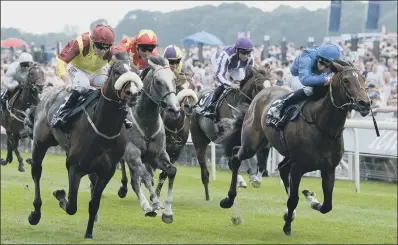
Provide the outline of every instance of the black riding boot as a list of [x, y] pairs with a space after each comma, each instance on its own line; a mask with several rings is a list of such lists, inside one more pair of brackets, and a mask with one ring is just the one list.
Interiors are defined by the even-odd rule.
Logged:
[[204, 114], [204, 117], [207, 117], [211, 119], [214, 119], [215, 113], [215, 105], [219, 98], [222, 94], [225, 89], [222, 85], [215, 88], [212, 99], [208, 107], [207, 107], [203, 110]]
[[9, 98], [10, 91], [8, 90], [6, 90], [3, 95], [1, 99], [1, 105], [4, 112], [6, 109], [6, 102]]
[[80, 95], [79, 91], [75, 90], [73, 90], [72, 89], [71, 94], [66, 102], [60, 107], [60, 111], [54, 124], [53, 123], [53, 128], [62, 127], [66, 125], [66, 117], [69, 113], [72, 107], [77, 101], [79, 99]]
[[280, 117], [281, 119], [283, 115], [286, 108], [287, 108], [291, 105], [295, 104], [307, 98], [307, 96], [305, 93], [303, 88], [296, 91], [291, 95], [287, 98], [285, 99], [281, 110], [280, 113]]

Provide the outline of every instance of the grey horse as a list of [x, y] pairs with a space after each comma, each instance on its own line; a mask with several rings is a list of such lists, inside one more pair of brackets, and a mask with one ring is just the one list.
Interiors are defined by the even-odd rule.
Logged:
[[[133, 125], [128, 131], [127, 135], [128, 141], [123, 158], [127, 163], [129, 167], [131, 179], [131, 185], [139, 200], [141, 206], [146, 216], [153, 217], [157, 215], [155, 210], [163, 207], [154, 191], [152, 177], [147, 171], [144, 163], [149, 164], [151, 168], [156, 169], [158, 168], [167, 174], [169, 181], [167, 196], [165, 202], [165, 209], [162, 215], [163, 222], [168, 223], [173, 223], [172, 201], [173, 197], [172, 190], [177, 169], [170, 161], [169, 156], [166, 151], [166, 138], [164, 125], [160, 115], [161, 110], [165, 110], [169, 117], [176, 119], [180, 116], [180, 107], [176, 96], [175, 75], [170, 69], [167, 60], [160, 56], [153, 56], [148, 60], [149, 68], [143, 80], [144, 86], [141, 94], [136, 105], [133, 109], [129, 108], [128, 116], [132, 119]], [[153, 207], [150, 206], [140, 187], [141, 178], [150, 191], [150, 198], [153, 203]], [[123, 196], [119, 189], [119, 197], [124, 197], [128, 188]], [[126, 169], [123, 168], [123, 162], [122, 161], [122, 171]], [[122, 179], [123, 186], [127, 186], [126, 185]]]

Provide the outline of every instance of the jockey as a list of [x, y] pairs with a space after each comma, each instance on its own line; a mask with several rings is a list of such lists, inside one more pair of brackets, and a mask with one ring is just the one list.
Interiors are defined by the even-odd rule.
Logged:
[[329, 69], [328, 64], [333, 61], [340, 58], [340, 49], [337, 45], [330, 43], [326, 43], [309, 49], [305, 49], [300, 55], [296, 57], [290, 68], [290, 71], [293, 76], [290, 82], [290, 88], [300, 88], [290, 95], [285, 99], [280, 113], [280, 117], [282, 116], [284, 111], [288, 106], [299, 102], [312, 95], [314, 86], [321, 86], [329, 84], [333, 75]]
[[163, 56], [168, 60], [170, 68], [176, 75], [178, 79], [177, 78], [176, 86], [181, 88], [182, 90], [182, 85], [187, 81], [185, 65], [182, 60], [183, 56], [183, 54], [180, 48], [174, 45], [171, 45], [167, 46], [164, 52]]
[[1, 99], [1, 103], [3, 110], [7, 109], [5, 108], [6, 102], [9, 98], [10, 93], [16, 89], [19, 85], [27, 79], [28, 72], [29, 68], [33, 65], [33, 58], [31, 54], [24, 52], [22, 52], [19, 57], [17, 61], [13, 62], [9, 67], [5, 75], [4, 87], [5, 85], [6, 90]]
[[[244, 37], [242, 37], [237, 40], [235, 45], [226, 47], [221, 49], [214, 54], [211, 59], [212, 68], [214, 73], [213, 77], [215, 81], [217, 86], [214, 92], [210, 105], [202, 111], [205, 117], [214, 118], [215, 103], [221, 95], [226, 88], [240, 89], [240, 84], [235, 82], [245, 79], [246, 67], [254, 65], [254, 57], [252, 53], [253, 48], [253, 44], [251, 40]], [[229, 76], [232, 80], [228, 79]]]
[[148, 60], [151, 56], [158, 55], [158, 51], [155, 49], [158, 45], [157, 35], [151, 30], [144, 29], [137, 32], [136, 36], [134, 38], [128, 37], [124, 39], [117, 45], [116, 50], [119, 52], [127, 52], [131, 57], [131, 63], [137, 70], [142, 71], [148, 67]]
[[112, 49], [115, 38], [114, 30], [109, 26], [100, 24], [95, 26], [92, 32], [87, 32], [80, 35], [75, 39], [71, 41], [63, 48], [61, 52], [56, 58], [56, 73], [65, 83], [67, 91], [71, 93], [66, 102], [60, 107], [57, 119], [54, 123], [53, 128], [67, 124], [66, 123], [66, 117], [74, 104], [76, 103], [81, 94], [87, 93], [91, 86], [97, 87], [101, 87], [106, 80], [110, 62], [114, 53]]

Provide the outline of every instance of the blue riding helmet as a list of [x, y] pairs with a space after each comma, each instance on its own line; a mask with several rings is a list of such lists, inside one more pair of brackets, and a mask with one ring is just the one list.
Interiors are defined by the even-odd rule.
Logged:
[[239, 38], [236, 42], [235, 47], [236, 49], [251, 50], [253, 49], [253, 44], [251, 40], [247, 38], [243, 37]]
[[317, 53], [317, 57], [320, 57], [329, 61], [333, 61], [340, 58], [340, 52], [341, 54], [340, 48], [336, 45], [332, 43], [326, 43], [322, 45], [321, 45], [318, 50]]

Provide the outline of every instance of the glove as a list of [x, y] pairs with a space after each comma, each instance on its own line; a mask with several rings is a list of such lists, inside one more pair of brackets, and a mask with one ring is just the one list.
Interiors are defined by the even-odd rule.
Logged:
[[233, 89], [240, 89], [240, 84], [232, 84], [231, 87]]
[[334, 73], [333, 75], [333, 73], [329, 75], [326, 77], [326, 83], [325, 81], [324, 86], [328, 86], [331, 82], [333, 78]]

